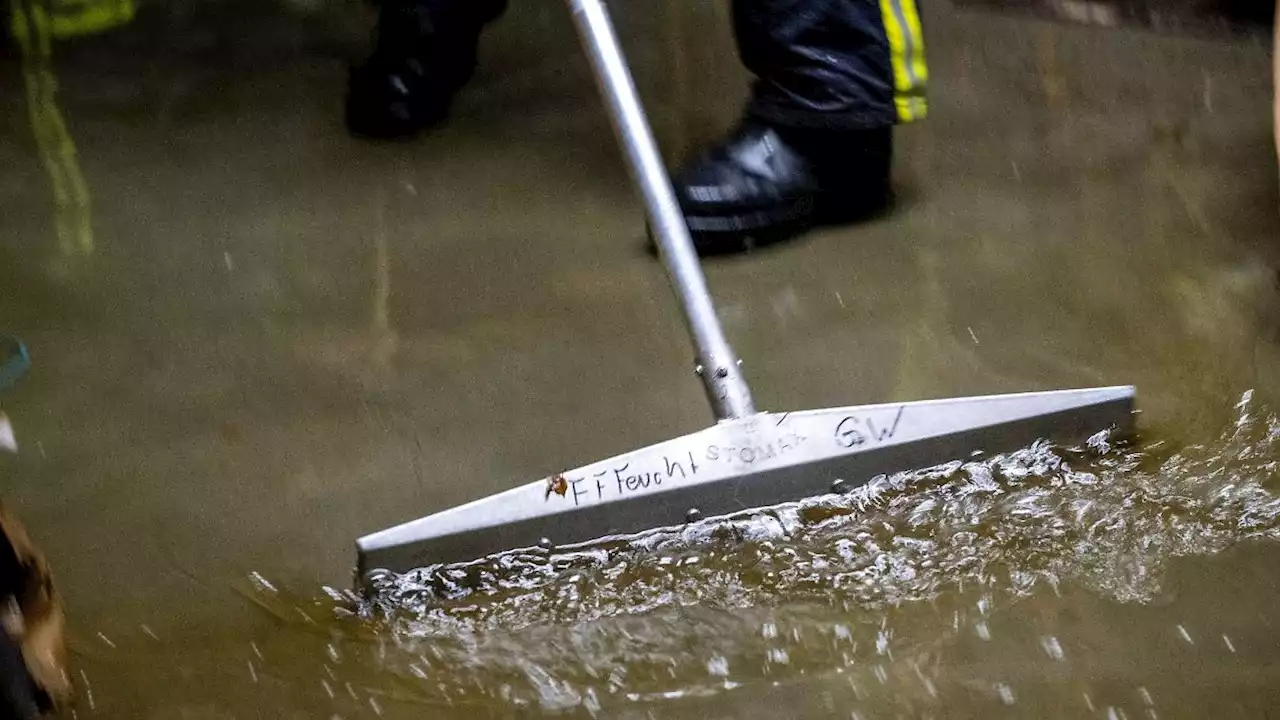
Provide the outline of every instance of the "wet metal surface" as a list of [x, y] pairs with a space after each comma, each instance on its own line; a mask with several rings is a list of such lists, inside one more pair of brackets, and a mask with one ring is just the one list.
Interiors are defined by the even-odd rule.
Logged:
[[[355, 536], [587, 461], [701, 428], [706, 410], [662, 271], [645, 253], [643, 222], [560, 5], [521, 2], [486, 44], [484, 69], [446, 130], [419, 142], [376, 147], [346, 138], [339, 119], [346, 60], [360, 55], [367, 17], [354, 5], [302, 2], [153, 5], [124, 29], [55, 46], [52, 87], [8, 50], [0, 64], [0, 329], [24, 339], [33, 368], [0, 398], [23, 452], [0, 458], [3, 489], [50, 558], [70, 608], [81, 717], [451, 717], [517, 716], [552, 709], [627, 717], [1027, 716], [1142, 717], [1252, 716], [1275, 704], [1274, 437], [1280, 330], [1269, 52], [1255, 39], [1196, 39], [1047, 23], [928, 5], [933, 118], [899, 133], [901, 206], [886, 219], [707, 268], [725, 323], [765, 410], [1124, 383], [1139, 385], [1147, 438], [1165, 449], [1032, 452], [990, 472], [1013, 486], [997, 492], [972, 468], [890, 484], [873, 507], [817, 520], [775, 518], [745, 542], [513, 566], [515, 589], [453, 597], [433, 579], [405, 601], [445, 598], [434, 612], [406, 610], [379, 625], [333, 615], [353, 605], [316, 589], [349, 587]], [[616, 15], [665, 147], [695, 147], [733, 118], [744, 88], [722, 7], [705, 4], [671, 16], [619, 6]], [[79, 172], [87, 194], [58, 204], [55, 175]], [[1252, 387], [1254, 411], [1237, 438], [1235, 402]], [[57, 141], [55, 108], [75, 149]]]
[[827, 493], [835, 486], [850, 490], [886, 474], [932, 466], [983, 452], [990, 454], [1012, 451], [1038, 441], [1069, 443], [1082, 441], [1099, 432], [1112, 431], [1129, 436], [1134, 433], [1134, 388], [1117, 387], [961, 398], [778, 413], [761, 413], [741, 420], [722, 421], [704, 430], [551, 476], [359, 538], [357, 571], [362, 579], [372, 570], [408, 571], [430, 564], [466, 562], [502, 552], [538, 547], [564, 549], [607, 536], [625, 535], [681, 524], [689, 518], [728, 518], [749, 510]]

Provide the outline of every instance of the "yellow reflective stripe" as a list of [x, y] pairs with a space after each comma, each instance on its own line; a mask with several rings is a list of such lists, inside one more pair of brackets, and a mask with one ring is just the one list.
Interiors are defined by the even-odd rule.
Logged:
[[42, 6], [33, 4], [29, 9], [22, 7], [23, 0], [14, 0], [11, 4], [11, 27], [14, 37], [18, 42], [25, 58], [35, 55], [45, 58], [50, 57], [52, 50], [48, 31], [49, 21], [47, 11]]
[[915, 121], [924, 119], [927, 115], [928, 111], [928, 104], [926, 99], [922, 97], [907, 97], [899, 96], [894, 98], [895, 108], [899, 119], [905, 122]]
[[897, 96], [894, 100], [897, 115], [899, 119], [905, 122], [909, 122], [913, 120], [914, 116], [912, 104], [912, 99], [907, 97]]
[[63, 0], [55, 3], [51, 13], [52, 17], [52, 35], [61, 38], [100, 33], [132, 21], [136, 12], [136, 6], [133, 0], [91, 0], [76, 2]]
[[14, 0], [11, 4], [10, 29], [13, 37], [19, 44], [23, 48], [25, 53], [30, 41], [27, 16], [25, 12], [17, 0]]
[[897, 10], [893, 0], [880, 0], [881, 12], [890, 51], [890, 58], [895, 90], [895, 105], [899, 120], [910, 123], [914, 118], [908, 96], [911, 86], [906, 58], [906, 39], [903, 26], [899, 22]]
[[34, 34], [30, 31], [39, 24], [40, 9], [34, 7], [29, 15], [14, 2], [14, 28], [21, 31], [14, 33], [24, 56], [23, 74], [29, 121], [37, 143], [41, 160], [48, 176], [55, 203], [55, 210], [68, 204], [69, 198], [64, 174], [50, 148], [52, 144], [47, 121], [46, 100], [43, 90], [47, 84], [42, 76], [41, 62], [27, 62], [28, 58], [38, 57], [39, 49], [33, 45], [33, 40], [37, 41], [41, 34], [38, 30]]
[[927, 113], [927, 104], [924, 97], [928, 73], [924, 57], [923, 35], [919, 15], [914, 0], [880, 0], [881, 11], [890, 51], [890, 58], [894, 81], [896, 113], [900, 122], [910, 122], [924, 118]]
[[61, 251], [66, 255], [92, 254], [95, 244], [91, 218], [91, 195], [78, 163], [76, 149], [56, 101], [57, 81], [53, 71], [51, 22], [46, 5], [38, 0], [12, 0], [11, 5], [11, 24], [22, 55], [22, 65], [29, 118], [55, 201], [55, 225]]
[[899, 0], [906, 19], [906, 29], [912, 40], [910, 44], [912, 51], [910, 60], [912, 73], [918, 83], [917, 94], [922, 96], [928, 82], [928, 70], [925, 57], [925, 46], [922, 26], [915, 0]]

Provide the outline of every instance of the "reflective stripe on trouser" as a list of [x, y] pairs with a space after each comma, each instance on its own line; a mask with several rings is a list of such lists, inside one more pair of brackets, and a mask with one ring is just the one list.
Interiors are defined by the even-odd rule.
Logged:
[[[101, 33], [131, 22], [137, 12], [134, 0], [42, 0], [37, 3], [27, 2], [28, 7], [25, 12], [32, 15], [38, 14], [42, 16], [38, 21], [44, 23], [49, 37], [57, 39]], [[15, 35], [25, 30], [18, 27], [18, 11], [14, 11], [11, 23]], [[21, 3], [25, 0], [10, 0], [14, 3]]]
[[926, 113], [925, 92], [927, 72], [921, 20], [915, 0], [734, 0], [734, 20], [740, 53], [745, 66], [756, 76], [749, 113], [766, 121], [786, 126], [843, 130], [870, 129], [923, 119]]
[[91, 255], [95, 244], [92, 222], [92, 198], [78, 162], [76, 147], [57, 101], [58, 86], [53, 59], [59, 4], [50, 0], [10, 0], [10, 27], [20, 49], [28, 114], [39, 152], [47, 173], [55, 205], [54, 218], [60, 253], [65, 257]]
[[919, 14], [914, 0], [879, 0], [888, 43], [893, 74], [895, 108], [899, 122], [910, 122], [922, 119], [927, 115], [927, 101], [926, 94], [928, 71], [925, 59], [923, 34]]

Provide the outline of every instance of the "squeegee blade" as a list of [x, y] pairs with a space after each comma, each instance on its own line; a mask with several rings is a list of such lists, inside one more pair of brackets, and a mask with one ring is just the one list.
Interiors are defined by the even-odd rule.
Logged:
[[1125, 434], [1133, 430], [1135, 388], [1122, 386], [884, 404], [782, 413], [761, 413], [745, 419], [722, 422], [710, 428], [568, 471], [360, 538], [357, 543], [360, 575], [373, 570], [405, 571], [428, 565], [471, 561], [504, 551], [550, 545], [558, 547], [660, 527], [677, 526], [691, 518], [709, 518], [853, 488], [882, 474], [923, 468], [973, 457], [975, 452], [992, 453], [1012, 451], [1043, 439], [1068, 444], [1109, 428]]

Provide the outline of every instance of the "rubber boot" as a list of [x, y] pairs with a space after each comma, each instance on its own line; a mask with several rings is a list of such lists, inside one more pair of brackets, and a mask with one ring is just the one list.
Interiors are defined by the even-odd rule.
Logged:
[[374, 50], [365, 62], [351, 69], [346, 104], [346, 120], [349, 131], [355, 136], [376, 139], [392, 139], [413, 137], [436, 126], [446, 118], [452, 98], [472, 77], [476, 66], [479, 39], [484, 26], [501, 15], [508, 5], [505, 0], [386, 0], [380, 7]]
[[737, 252], [783, 240], [820, 225], [847, 223], [873, 215], [888, 206], [892, 199], [890, 173], [892, 154], [892, 127], [863, 130], [828, 130], [784, 128], [749, 118], [722, 142], [701, 154], [672, 179], [696, 247], [703, 254]]

